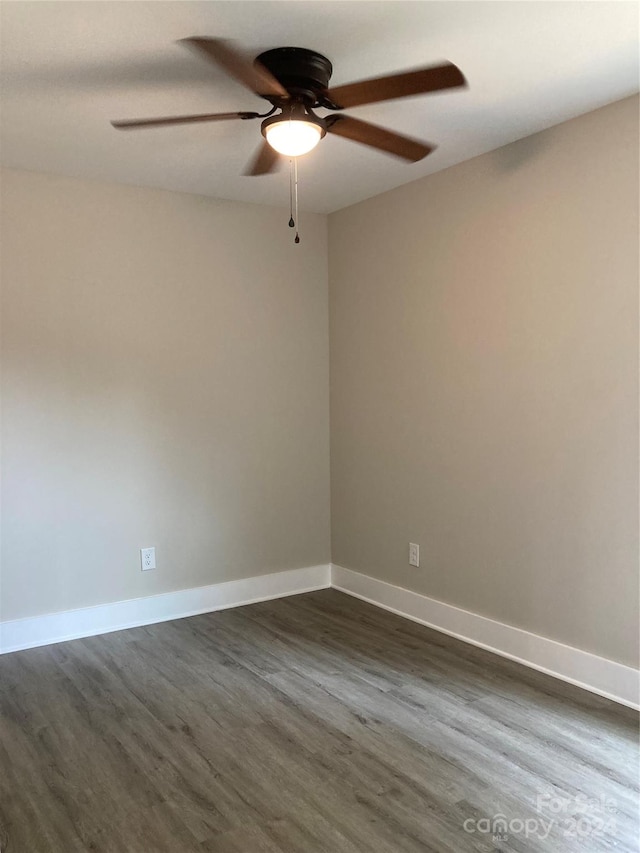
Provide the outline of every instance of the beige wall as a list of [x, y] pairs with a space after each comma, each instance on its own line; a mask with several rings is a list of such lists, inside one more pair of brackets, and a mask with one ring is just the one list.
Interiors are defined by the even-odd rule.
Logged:
[[[624, 663], [638, 663], [638, 100], [630, 98], [330, 216], [331, 435], [332, 535], [333, 562]], [[408, 567], [408, 541], [421, 544], [421, 568]]]
[[[301, 246], [293, 246], [285, 211], [166, 192], [73, 180], [8, 170], [2, 177], [3, 395], [3, 545], [0, 596], [1, 618], [9, 619], [163, 592], [329, 561], [327, 256], [325, 216], [304, 216]], [[140, 572], [139, 547], [156, 545], [158, 566], [156, 572]]]
[[[638, 100], [631, 98], [330, 216], [329, 248], [324, 217], [305, 215], [302, 245], [293, 246], [283, 211], [192, 196], [11, 171], [2, 173], [2, 561], [0, 575], [0, 618], [9, 619], [158, 593], [329, 561], [327, 262], [330, 258], [332, 545], [334, 562], [627, 664], [638, 662]], [[157, 547], [158, 570], [141, 573], [138, 548]], [[421, 543], [421, 568], [407, 566], [408, 541]]]

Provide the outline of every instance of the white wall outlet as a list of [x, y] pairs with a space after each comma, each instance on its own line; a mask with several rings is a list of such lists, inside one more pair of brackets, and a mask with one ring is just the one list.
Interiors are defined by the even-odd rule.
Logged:
[[146, 548], [140, 549], [141, 563], [141, 567], [142, 571], [146, 571], [156, 569], [155, 547]]
[[415, 567], [419, 567], [419, 544], [409, 543], [409, 564]]

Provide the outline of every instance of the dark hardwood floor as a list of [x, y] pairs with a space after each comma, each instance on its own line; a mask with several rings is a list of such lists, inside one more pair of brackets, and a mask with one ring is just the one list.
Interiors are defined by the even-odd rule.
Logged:
[[0, 848], [3, 853], [187, 853], [196, 852], [370, 853], [492, 851], [638, 851], [638, 718], [632, 711], [333, 591], [324, 591], [7, 655], [0, 659]]

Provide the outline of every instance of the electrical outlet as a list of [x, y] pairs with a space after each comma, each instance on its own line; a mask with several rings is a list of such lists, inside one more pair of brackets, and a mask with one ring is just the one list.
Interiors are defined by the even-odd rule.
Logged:
[[414, 543], [409, 543], [409, 564], [415, 567], [419, 567], [419, 545]]
[[146, 548], [140, 549], [141, 563], [141, 567], [142, 571], [152, 570], [156, 568], [155, 547]]

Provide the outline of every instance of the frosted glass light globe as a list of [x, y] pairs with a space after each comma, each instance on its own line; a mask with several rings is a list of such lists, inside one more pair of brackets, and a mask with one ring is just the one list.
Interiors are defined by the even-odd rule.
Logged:
[[278, 152], [289, 157], [296, 157], [309, 152], [319, 143], [322, 134], [321, 130], [317, 125], [307, 121], [287, 119], [279, 122], [274, 122], [267, 127], [265, 132], [268, 143]]

